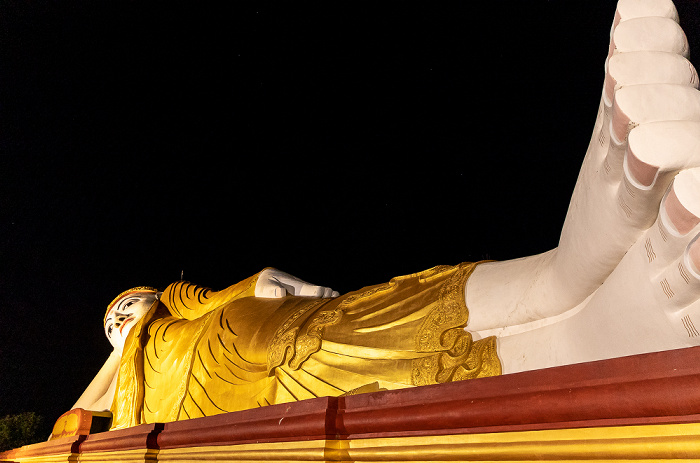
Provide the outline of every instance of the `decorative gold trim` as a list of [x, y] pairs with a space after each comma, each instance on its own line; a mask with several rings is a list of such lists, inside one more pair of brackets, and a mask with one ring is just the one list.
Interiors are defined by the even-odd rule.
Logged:
[[[329, 300], [326, 299], [318, 299], [305, 304], [291, 315], [287, 319], [276, 331], [270, 344], [267, 355], [267, 364], [268, 374], [271, 374], [273, 369], [283, 364], [287, 357], [292, 358], [295, 354], [295, 343], [299, 327], [290, 328], [298, 319], [311, 310], [315, 309]], [[287, 356], [288, 350], [292, 352]]]
[[307, 441], [232, 445], [200, 447], [192, 447], [161, 450], [158, 456], [158, 462], [200, 463], [204, 461], [212, 461], [231, 462], [235, 461], [258, 462], [268, 461], [299, 462], [318, 461], [322, 462], [333, 461], [341, 461], [332, 458], [337, 454], [340, 441], [330, 440], [313, 440]]
[[425, 319], [416, 335], [415, 342], [417, 352], [435, 352], [437, 354], [415, 359], [412, 364], [411, 380], [413, 385], [420, 386], [483, 377], [500, 375], [502, 370], [496, 350], [496, 337], [490, 337], [474, 342], [470, 333], [464, 330], [468, 320], [469, 313], [465, 300], [465, 286], [469, 277], [477, 264], [467, 263], [451, 269], [443, 267], [432, 269], [432, 274], [421, 275], [422, 279], [428, 280], [433, 279], [445, 272], [455, 272], [443, 284], [440, 289], [438, 305]]
[[24, 458], [20, 457], [16, 457], [11, 460], [11, 462], [22, 463], [57, 463], [74, 462], [78, 462], [78, 453], [63, 453], [61, 454], [57, 454], [42, 456], [28, 457]]
[[155, 462], [159, 461], [158, 455], [159, 451], [156, 449], [135, 449], [133, 450], [107, 451], [83, 453], [78, 456], [77, 462], [81, 463], [86, 462], [103, 463], [107, 462], [114, 463]]
[[437, 352], [453, 348], [459, 334], [450, 329], [466, 326], [468, 319], [468, 310], [464, 298], [464, 286], [474, 267], [474, 264], [463, 264], [455, 269], [455, 273], [446, 281], [440, 289], [438, 305], [425, 319], [416, 336], [415, 344], [417, 352]]
[[357, 304], [358, 302], [389, 291], [396, 287], [399, 280], [411, 277], [411, 275], [407, 275], [403, 277], [395, 277], [387, 283], [381, 284], [355, 294], [350, 295], [343, 300], [338, 307], [342, 312], [346, 312], [350, 307]]
[[325, 440], [166, 449], [159, 451], [158, 462], [172, 461], [198, 463], [202, 461], [278, 461], [291, 462], [312, 461], [335, 462], [385, 462], [498, 461], [502, 462], [549, 461], [618, 461], [622, 462], [643, 461], [664, 461], [672, 459], [696, 460], [700, 454], [700, 423], [684, 424], [648, 425], [474, 434], [339, 440]]
[[307, 326], [305, 334], [298, 337], [295, 344], [295, 353], [289, 363], [290, 368], [297, 371], [307, 359], [321, 348], [323, 331], [324, 327], [334, 325], [340, 322], [343, 312], [341, 308], [337, 308], [333, 310], [322, 311], [315, 315]]

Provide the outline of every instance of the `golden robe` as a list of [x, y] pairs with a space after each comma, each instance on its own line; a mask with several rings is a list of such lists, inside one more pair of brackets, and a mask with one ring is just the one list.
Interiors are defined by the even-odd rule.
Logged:
[[463, 288], [476, 263], [456, 266], [440, 266], [418, 273], [394, 278], [388, 283], [364, 288], [333, 299], [314, 299], [299, 297], [271, 299], [253, 297], [257, 275], [219, 292], [181, 281], [169, 285], [159, 301], [132, 329], [125, 343], [113, 406], [113, 430], [146, 423], [174, 421], [323, 396], [338, 396], [368, 389], [362, 387], [378, 383], [379, 388], [394, 389], [496, 375], [501, 372], [494, 336], [473, 342], [470, 334], [464, 330], [469, 317]]

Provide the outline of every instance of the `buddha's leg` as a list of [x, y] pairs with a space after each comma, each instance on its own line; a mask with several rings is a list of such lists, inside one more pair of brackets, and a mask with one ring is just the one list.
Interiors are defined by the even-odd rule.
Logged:
[[[498, 348], [505, 372], [513, 372], [649, 352], [700, 345], [700, 168], [681, 171], [664, 198], [655, 222], [632, 247], [599, 290], [588, 300], [580, 311], [568, 318], [538, 329], [499, 338]], [[700, 124], [695, 124], [695, 147], [700, 153]]]
[[658, 17], [644, 17], [647, 13], [655, 15], [666, 2], [634, 2], [620, 1], [611, 36], [611, 53], [606, 64], [606, 77], [597, 121], [571, 201], [558, 248], [543, 254], [515, 260], [480, 265], [469, 280], [466, 296], [470, 312], [469, 330], [481, 330], [520, 324], [559, 314], [573, 308], [597, 289], [644, 230], [650, 226], [670, 176], [664, 176], [653, 184], [652, 192], [639, 196], [632, 206], [619, 192], [625, 185], [623, 163], [629, 129], [639, 124], [653, 121], [674, 120], [700, 120], [700, 94], [696, 89], [698, 80], [696, 72], [682, 54], [687, 54], [687, 42], [678, 25], [670, 19]]

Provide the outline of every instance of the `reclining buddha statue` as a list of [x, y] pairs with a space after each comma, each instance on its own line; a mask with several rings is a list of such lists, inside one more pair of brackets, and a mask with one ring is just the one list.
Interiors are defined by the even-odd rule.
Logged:
[[180, 280], [161, 292], [145, 287], [134, 288], [119, 295], [109, 307], [105, 319], [105, 331], [114, 347], [108, 389], [97, 401], [85, 395], [75, 406], [91, 409], [112, 409], [114, 428], [197, 417], [322, 396], [336, 396], [359, 390], [391, 389], [492, 375], [500, 373], [494, 337], [476, 341], [463, 329], [468, 319], [463, 287], [474, 266], [470, 264], [454, 267], [440, 267], [340, 296], [328, 289], [307, 284], [276, 269], [267, 269], [218, 293]]
[[180, 420], [312, 398], [443, 383], [689, 346], [700, 345], [700, 133], [700, 96], [697, 73], [688, 60], [688, 45], [673, 4], [667, 0], [620, 0], [613, 20], [598, 115], [556, 249], [515, 260], [440, 266], [342, 295], [270, 267], [219, 292], [179, 280], [163, 290], [142, 286], [122, 292], [107, 308], [103, 327], [114, 351], [73, 408], [112, 412], [114, 430], [146, 423]]

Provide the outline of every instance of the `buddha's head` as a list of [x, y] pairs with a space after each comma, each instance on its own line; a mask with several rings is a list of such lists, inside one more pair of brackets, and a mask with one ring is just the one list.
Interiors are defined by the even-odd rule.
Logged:
[[132, 327], [142, 318], [157, 301], [158, 297], [158, 292], [155, 288], [147, 287], [135, 287], [120, 294], [108, 305], [104, 320], [104, 327], [106, 336], [117, 352], [122, 350], [127, 336]]

